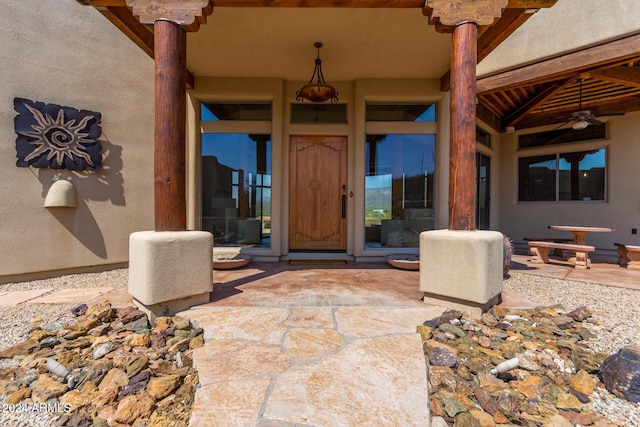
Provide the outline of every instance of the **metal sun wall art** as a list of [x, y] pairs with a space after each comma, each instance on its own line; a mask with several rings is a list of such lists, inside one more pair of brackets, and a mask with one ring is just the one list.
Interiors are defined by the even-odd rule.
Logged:
[[100, 113], [52, 104], [47, 104], [20, 98], [14, 98], [14, 109], [18, 114], [14, 120], [14, 128], [17, 135], [16, 144], [17, 159], [16, 166], [21, 167], [27, 167], [78, 170], [89, 170], [98, 172], [102, 170], [101, 144], [98, 139], [102, 134]]

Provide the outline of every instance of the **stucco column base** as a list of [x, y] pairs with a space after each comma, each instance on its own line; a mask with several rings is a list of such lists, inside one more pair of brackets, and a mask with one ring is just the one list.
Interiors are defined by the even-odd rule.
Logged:
[[212, 267], [213, 251], [213, 237], [211, 233], [203, 231], [144, 231], [130, 234], [129, 261], [129, 292], [138, 306], [158, 315], [171, 315], [178, 311], [185, 310], [191, 306], [208, 302], [209, 294], [213, 289], [213, 271]]
[[179, 312], [187, 310], [195, 306], [210, 303], [210, 293], [207, 292], [202, 294], [179, 299], [172, 300], [157, 304], [145, 305], [133, 297], [133, 302], [136, 307], [147, 315], [150, 321], [153, 323], [157, 317], [168, 316], [172, 316]]
[[503, 285], [503, 235], [496, 231], [479, 230], [475, 231], [433, 230], [420, 233], [420, 290], [424, 292], [424, 302], [470, 312], [472, 316], [477, 317], [493, 305], [499, 303]]

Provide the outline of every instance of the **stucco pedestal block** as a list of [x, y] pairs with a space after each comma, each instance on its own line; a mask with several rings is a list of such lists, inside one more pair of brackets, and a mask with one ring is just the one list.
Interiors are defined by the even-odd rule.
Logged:
[[500, 232], [479, 230], [475, 231], [433, 230], [420, 233], [420, 290], [424, 292], [424, 302], [469, 311], [476, 317], [493, 305], [499, 303], [503, 285], [503, 236]]
[[167, 231], [161, 232], [145, 231], [131, 234], [129, 252], [129, 292], [133, 297], [135, 303], [150, 314], [161, 315], [170, 315], [194, 305], [208, 302], [209, 293], [213, 290], [213, 272], [212, 268], [213, 248], [213, 237], [211, 233], [203, 231]]

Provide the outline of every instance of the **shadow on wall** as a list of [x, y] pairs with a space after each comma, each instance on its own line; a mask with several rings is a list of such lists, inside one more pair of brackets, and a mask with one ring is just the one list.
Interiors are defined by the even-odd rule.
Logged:
[[54, 182], [60, 179], [68, 180], [74, 185], [77, 195], [77, 207], [73, 208], [65, 207], [55, 207], [48, 210], [74, 237], [93, 253], [103, 259], [108, 258], [103, 233], [90, 208], [86, 201], [110, 202], [116, 206], [126, 206], [124, 191], [122, 172], [123, 163], [122, 158], [122, 147], [113, 144], [101, 137], [103, 168], [101, 172], [81, 171], [73, 171], [65, 169], [38, 169], [37, 177], [42, 186], [42, 198], [46, 197]]

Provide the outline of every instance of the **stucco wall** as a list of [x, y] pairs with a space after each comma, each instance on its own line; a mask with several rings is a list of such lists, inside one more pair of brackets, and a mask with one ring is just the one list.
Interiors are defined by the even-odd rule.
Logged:
[[[153, 98], [154, 62], [94, 9], [82, 6], [73, 0], [22, 0], [3, 3], [0, 22], [0, 183], [0, 278], [18, 274], [127, 262], [128, 256], [128, 238], [130, 233], [153, 228]], [[103, 173], [15, 167], [16, 161], [13, 100], [14, 96], [102, 113]], [[58, 178], [70, 180], [75, 186], [78, 197], [78, 208], [44, 208], [44, 201], [50, 186]]]
[[576, 50], [640, 32], [640, 8], [637, 0], [558, 0], [553, 7], [540, 10], [530, 18], [478, 65], [477, 72], [478, 76], [486, 75]]
[[[614, 242], [640, 245], [640, 234], [632, 235], [631, 228], [640, 229], [640, 169], [637, 162], [640, 157], [640, 137], [638, 131], [640, 112], [618, 117], [613, 117], [608, 120], [608, 139], [596, 142], [565, 144], [551, 147], [517, 151], [517, 133], [502, 135], [500, 159], [500, 231], [508, 235], [516, 242], [523, 242], [523, 237], [537, 237], [564, 236], [563, 232], [548, 230], [547, 225], [578, 225], [616, 228], [614, 233], [591, 233], [586, 236], [587, 244], [593, 245], [602, 253], [615, 250]], [[518, 202], [518, 157], [552, 153], [556, 151], [578, 151], [608, 147], [607, 172], [607, 188], [608, 196], [606, 202]], [[568, 231], [565, 237], [571, 237]]]

